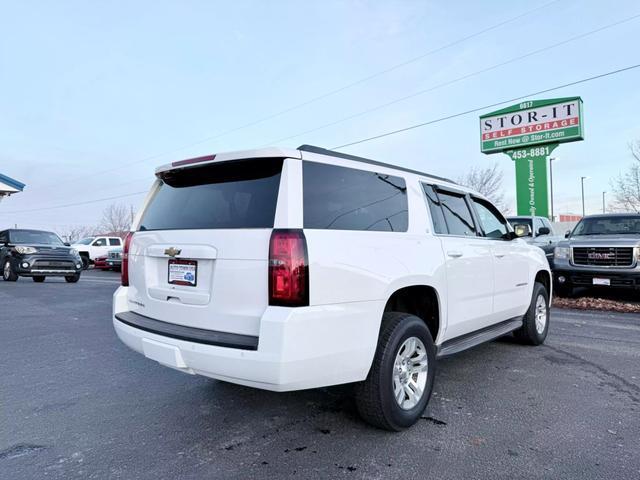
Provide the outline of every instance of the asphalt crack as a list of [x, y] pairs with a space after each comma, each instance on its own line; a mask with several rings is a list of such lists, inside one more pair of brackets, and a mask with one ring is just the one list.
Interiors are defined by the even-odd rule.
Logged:
[[[556, 347], [552, 347], [548, 345], [543, 346], [557, 353], [567, 356], [579, 364], [586, 365], [592, 368], [598, 374], [614, 381], [605, 381], [604, 384], [614, 389], [617, 393], [625, 395], [635, 403], [640, 405], [640, 387], [630, 382], [623, 377], [607, 369], [596, 363], [583, 358], [580, 356], [566, 351]], [[548, 360], [554, 361], [552, 358]]]

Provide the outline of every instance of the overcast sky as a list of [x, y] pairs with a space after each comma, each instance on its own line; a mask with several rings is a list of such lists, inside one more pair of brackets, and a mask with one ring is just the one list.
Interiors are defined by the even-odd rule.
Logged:
[[[3, 23], [0, 36], [0, 172], [28, 184], [24, 191], [0, 202], [0, 226], [44, 228], [97, 223], [103, 208], [114, 200], [62, 208], [51, 207], [147, 191], [156, 166], [176, 159], [272, 144], [293, 147], [305, 143], [329, 147], [531, 93], [640, 62], [640, 17], [496, 68], [491, 67], [640, 13], [639, 1], [563, 0], [462, 42], [457, 41], [546, 4], [550, 1], [316, 1], [270, 1], [2, 2]], [[583, 97], [586, 141], [562, 145], [553, 153], [561, 159], [554, 165], [555, 213], [580, 212], [580, 175], [592, 177], [586, 182], [587, 213], [600, 211], [602, 190], [611, 190], [608, 180], [631, 164], [627, 143], [640, 137], [640, 68], [636, 70], [532, 98]], [[486, 166], [498, 161], [505, 174], [505, 189], [515, 207], [514, 165], [505, 154], [485, 156], [479, 152], [479, 115], [490, 109], [344, 149], [343, 151], [455, 178], [473, 166]], [[281, 115], [276, 114], [456, 41], [457, 44]], [[375, 108], [418, 91], [432, 90], [383, 108]], [[138, 206], [143, 193], [115, 200]], [[355, 117], [315, 131], [303, 133], [351, 116]], [[471, 74], [468, 78], [433, 88]]]

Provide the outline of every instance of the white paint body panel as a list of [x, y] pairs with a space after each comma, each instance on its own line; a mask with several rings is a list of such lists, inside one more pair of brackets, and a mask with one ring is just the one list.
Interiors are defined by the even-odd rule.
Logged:
[[[464, 191], [468, 189], [425, 176], [357, 161], [306, 152], [271, 150], [216, 155], [214, 162], [232, 159], [285, 156], [274, 223], [274, 228], [303, 228], [302, 159], [404, 177], [406, 183], [409, 212], [408, 232], [375, 232], [305, 229], [309, 259], [310, 306], [291, 308], [268, 306], [268, 252], [271, 229], [136, 231], [130, 248], [130, 287], [120, 287], [114, 295], [114, 315], [128, 310], [154, 319], [186, 326], [258, 337], [258, 348], [254, 351], [206, 345], [169, 338], [136, 329], [113, 319], [117, 334], [125, 344], [149, 358], [182, 371], [277, 391], [292, 390], [360, 381], [367, 377], [376, 348], [380, 323], [386, 303], [394, 292], [406, 286], [422, 285], [432, 287], [437, 292], [440, 327], [435, 341], [437, 345], [460, 335], [524, 314], [528, 308], [536, 273], [550, 270], [543, 251], [522, 241], [491, 240], [486, 238], [433, 235], [429, 211], [420, 182], [449, 186]], [[178, 258], [198, 259], [198, 284], [195, 288], [170, 285], [166, 281], [168, 259], [163, 250], [171, 246], [182, 250]]]

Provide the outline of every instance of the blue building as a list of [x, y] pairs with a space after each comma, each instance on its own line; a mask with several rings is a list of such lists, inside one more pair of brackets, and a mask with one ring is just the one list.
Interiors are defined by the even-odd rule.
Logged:
[[22, 183], [7, 176], [0, 173], [0, 200], [6, 196], [17, 193], [22, 192], [25, 186], [26, 185]]

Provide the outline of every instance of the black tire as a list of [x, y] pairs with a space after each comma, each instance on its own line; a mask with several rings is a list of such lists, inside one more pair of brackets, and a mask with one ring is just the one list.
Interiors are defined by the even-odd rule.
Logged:
[[81, 255], [82, 267], [83, 270], [87, 270], [89, 268], [90, 264], [90, 259], [89, 257], [85, 255]]
[[44, 282], [46, 277], [44, 276], [33, 276], [32, 278], [34, 282], [39, 283], [40, 283]]
[[18, 280], [18, 275], [15, 271], [13, 267], [9, 258], [7, 258], [2, 266], [2, 275], [4, 281], [9, 281], [14, 282]]
[[[515, 338], [522, 343], [530, 345], [539, 345], [544, 342], [548, 333], [550, 316], [549, 301], [549, 295], [546, 288], [542, 283], [536, 282], [534, 286], [531, 303], [523, 319], [523, 326], [514, 332]], [[545, 304], [543, 305], [545, 316], [544, 327], [540, 331], [536, 325], [536, 320], [539, 298]]]
[[[436, 352], [432, 337], [423, 320], [410, 314], [394, 312], [386, 312], [383, 317], [378, 343], [371, 368], [366, 380], [355, 385], [355, 397], [357, 408], [361, 417], [370, 424], [380, 428], [392, 431], [400, 431], [413, 425], [421, 416], [430, 398], [435, 376], [435, 360]], [[425, 348], [427, 363], [426, 381], [422, 395], [416, 405], [409, 409], [403, 409], [396, 400], [394, 393], [394, 382], [393, 378], [396, 358], [405, 341], [411, 337], [416, 337], [420, 339]], [[404, 398], [405, 394], [400, 390]]]
[[68, 283], [76, 283], [79, 281], [81, 274], [79, 273], [76, 274], [67, 276], [65, 276], [65, 281]]

